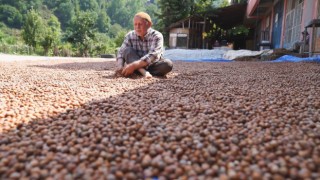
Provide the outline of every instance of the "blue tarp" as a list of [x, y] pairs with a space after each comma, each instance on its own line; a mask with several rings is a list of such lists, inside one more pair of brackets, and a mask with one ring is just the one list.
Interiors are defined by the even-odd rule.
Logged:
[[311, 62], [320, 62], [320, 56], [312, 57], [305, 58], [301, 58], [293, 56], [287, 55], [285, 55], [271, 62], [308, 62], [306, 61]]
[[[304, 58], [301, 58], [289, 55], [285, 55], [271, 62], [320, 62], [320, 56]], [[206, 58], [200, 58], [198, 59], [192, 58], [188, 59], [180, 59], [177, 61], [194, 62], [234, 62], [234, 60], [229, 60], [221, 58], [214, 59]]]

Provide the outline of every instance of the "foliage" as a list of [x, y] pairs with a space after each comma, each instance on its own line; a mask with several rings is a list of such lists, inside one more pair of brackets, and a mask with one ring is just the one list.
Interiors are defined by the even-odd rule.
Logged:
[[5, 44], [11, 45], [18, 44], [22, 43], [24, 41], [21, 38], [21, 30], [17, 29], [9, 28], [3, 23], [0, 23], [0, 30], [1, 34], [0, 36], [2, 37], [0, 43]]
[[120, 47], [122, 45], [123, 39], [126, 37], [124, 36], [128, 33], [127, 32], [123, 30], [119, 32], [115, 38], [115, 41], [114, 39], [116, 46], [116, 47]]
[[0, 51], [1, 53], [14, 54], [29, 54], [27, 55], [33, 54], [34, 50], [35, 49], [27, 45], [20, 44], [12, 45], [4, 43], [0, 43]]
[[65, 2], [61, 2], [59, 5], [57, 2], [55, 10], [54, 8], [54, 13], [58, 18], [61, 24], [61, 28], [64, 30], [66, 30], [70, 24], [72, 19], [74, 18], [75, 14], [75, 8], [71, 0], [66, 0]]
[[126, 0], [119, 0], [115, 1], [111, 1], [111, 2], [107, 8], [107, 11], [110, 17], [112, 25], [113, 24], [117, 23], [119, 24], [123, 27], [128, 27], [129, 19], [128, 21], [129, 16], [128, 11], [126, 7]]
[[47, 25], [45, 31], [44, 37], [42, 42], [41, 43], [41, 44], [45, 51], [46, 56], [47, 55], [49, 50], [53, 48], [55, 46], [57, 46], [60, 40], [61, 33], [60, 22], [59, 22], [57, 17], [53, 15], [51, 15], [51, 16], [47, 23], [46, 23]]
[[157, 14], [161, 13], [160, 12], [160, 10], [156, 4], [150, 3], [146, 6], [146, 11], [150, 16], [152, 18], [153, 26], [155, 26], [156, 29], [158, 29], [158, 21]]
[[221, 7], [218, 5], [214, 5], [216, 4], [218, 0], [193, 0], [194, 3], [193, 6], [191, 13], [191, 15], [197, 14], [201, 14], [206, 13], [206, 12], [214, 9], [215, 8]]
[[77, 46], [80, 47], [80, 55], [85, 57], [89, 56], [89, 50], [92, 45], [95, 38], [95, 33], [97, 32], [96, 27], [95, 29], [96, 25], [97, 14], [94, 12], [89, 11], [85, 12], [80, 11], [78, 15], [73, 19], [71, 28], [69, 30], [69, 34], [68, 41]]
[[[36, 52], [40, 53], [42, 50], [46, 56], [50, 50], [51, 52], [55, 46], [57, 46], [60, 41], [61, 33], [60, 23], [57, 17], [52, 14], [51, 15], [49, 10], [47, 13], [50, 13], [45, 16], [43, 14], [42, 16], [37, 12], [35, 10], [31, 9], [26, 16], [26, 20], [23, 29], [22, 35], [25, 42], [28, 45], [35, 48]], [[44, 17], [46, 18], [41, 18]]]
[[97, 13], [99, 18], [97, 19], [98, 29], [99, 32], [107, 32], [110, 25], [115, 23], [120, 24], [123, 28], [128, 29], [132, 29], [132, 21], [133, 15], [139, 11], [147, 11], [151, 16], [155, 23], [157, 22], [157, 18], [154, 14], [158, 13], [158, 8], [154, 1], [142, 0], [54, 0], [56, 1], [48, 0], [14, 0], [0, 0], [0, 20], [10, 27], [21, 28], [23, 24], [23, 17], [28, 13], [30, 9], [34, 9], [42, 15], [46, 15], [46, 12], [42, 13], [42, 11], [46, 11], [46, 9], [53, 13], [59, 19], [63, 32], [71, 26], [71, 22], [75, 15], [80, 11], [92, 11]]
[[0, 43], [2, 43], [5, 37], [5, 35], [0, 28]]
[[[76, 55], [75, 51], [79, 51], [79, 55], [98, 54], [102, 48], [105, 52], [110, 51], [121, 41], [121, 38], [128, 30], [133, 28], [133, 18], [134, 14], [140, 11], [145, 11], [149, 13], [153, 20], [154, 24], [158, 24], [157, 18], [154, 14], [159, 13], [159, 8], [153, 1], [143, 0], [53, 0], [0, 0], [0, 21], [10, 28], [22, 29], [21, 40], [28, 45], [34, 47], [36, 52], [44, 51], [45, 54], [55, 54]], [[17, 42], [17, 38], [13, 36], [9, 36], [3, 31], [5, 38], [0, 38], [7, 43], [12, 43]], [[103, 34], [109, 38], [99, 41], [99, 46], [94, 44], [96, 43], [95, 37], [96, 33]], [[67, 42], [72, 43], [73, 47], [67, 50], [62, 46]], [[82, 19], [85, 12], [89, 12], [86, 18]], [[69, 53], [60, 53], [64, 49]], [[105, 40], [106, 44], [103, 48], [102, 45]], [[91, 25], [86, 23], [90, 21]], [[86, 27], [90, 27], [86, 31]]]
[[[132, 29], [133, 25], [133, 17], [137, 12], [142, 11], [147, 11], [145, 7], [149, 7], [150, 5], [151, 4], [147, 5], [147, 0], [114, 0], [108, 3], [107, 12], [111, 20], [111, 24], [115, 24], [116, 23], [127, 29]], [[153, 13], [156, 10], [152, 10]], [[154, 13], [150, 14], [153, 19], [152, 14]]]
[[246, 27], [242, 25], [240, 26], [235, 27], [230, 30], [231, 35], [239, 35], [243, 34], [248, 35], [249, 33], [249, 29]]
[[94, 12], [98, 11], [98, 2], [95, 0], [80, 0], [79, 2], [79, 6], [81, 11], [96, 11]]
[[118, 32], [122, 31], [123, 27], [122, 29], [122, 26], [116, 23], [116, 24], [111, 25], [110, 29], [109, 30], [108, 34], [110, 38], [115, 38], [117, 36]]
[[105, 33], [109, 31], [110, 25], [110, 19], [106, 12], [105, 11], [101, 11], [99, 14], [97, 22], [97, 27], [99, 32]]
[[32, 54], [34, 49], [33, 48], [29, 46], [24, 44], [23, 40], [19, 37], [21, 37], [21, 30], [17, 29], [8, 28], [4, 23], [0, 23], [0, 51], [1, 53], [14, 54]]
[[37, 47], [43, 39], [45, 31], [45, 26], [44, 21], [38, 13], [33, 9], [31, 9], [26, 16], [22, 34], [24, 40], [26, 44], [33, 47]]
[[59, 53], [57, 53], [61, 56], [68, 57], [70, 57], [74, 55], [73, 53], [73, 49], [72, 44], [67, 42], [68, 43], [64, 43], [60, 46], [59, 47]]
[[102, 54], [113, 54], [115, 52], [116, 46], [113, 39], [110, 39], [106, 34], [102, 33], [97, 33], [96, 36], [97, 37], [95, 43], [94, 42], [95, 46], [94, 48], [95, 50], [96, 51], [92, 52], [93, 56], [98, 56]]
[[229, 5], [229, 1], [227, 0], [216, 0], [213, 4], [214, 7], [218, 8], [225, 7]]
[[9, 27], [16, 28], [21, 28], [22, 24], [22, 19], [23, 19], [21, 14], [15, 7], [8, 5], [0, 5], [0, 21], [6, 23]]

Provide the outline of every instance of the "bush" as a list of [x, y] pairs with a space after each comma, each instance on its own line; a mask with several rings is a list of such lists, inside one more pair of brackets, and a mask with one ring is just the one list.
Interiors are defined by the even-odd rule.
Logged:
[[22, 54], [29, 55], [34, 54], [35, 49], [27, 45], [11, 45], [3, 43], [1, 43], [0, 46], [0, 51], [1, 53], [10, 54]]
[[65, 43], [59, 46], [59, 54], [58, 52], [59, 56], [67, 57], [70, 57], [74, 55], [72, 45], [71, 43]]
[[96, 39], [92, 48], [92, 50], [90, 54], [95, 57], [100, 57], [100, 55], [105, 54], [114, 54], [116, 46], [115, 45], [114, 41], [111, 39], [105, 34], [101, 33], [97, 33], [96, 35]]
[[116, 37], [115, 37], [114, 41], [116, 45], [116, 47], [120, 47], [121, 46], [126, 34], [127, 34], [127, 31], [123, 31], [123, 30], [119, 32], [118, 33]]

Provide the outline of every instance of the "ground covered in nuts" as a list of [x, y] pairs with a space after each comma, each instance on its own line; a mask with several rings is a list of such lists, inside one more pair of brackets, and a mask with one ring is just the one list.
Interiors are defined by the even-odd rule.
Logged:
[[173, 71], [164, 78], [145, 79], [139, 76], [128, 78], [114, 77], [115, 62], [102, 59], [69, 61], [65, 60], [6, 62], [0, 62], [0, 179], [159, 179], [280, 179], [320, 179], [320, 64], [312, 63], [233, 62], [229, 63], [211, 63], [205, 62], [191, 63], [175, 61]]

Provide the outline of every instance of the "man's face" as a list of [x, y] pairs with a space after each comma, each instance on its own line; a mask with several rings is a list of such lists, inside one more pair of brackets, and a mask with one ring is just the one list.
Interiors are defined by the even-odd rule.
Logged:
[[138, 16], [135, 16], [134, 19], [134, 29], [137, 35], [141, 37], [144, 37], [146, 34], [148, 29], [151, 27], [149, 22], [146, 20]]

